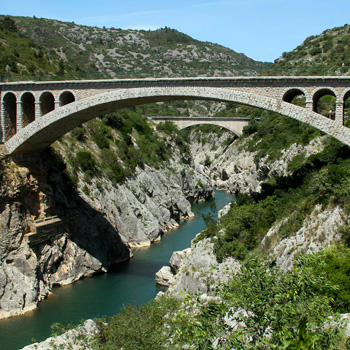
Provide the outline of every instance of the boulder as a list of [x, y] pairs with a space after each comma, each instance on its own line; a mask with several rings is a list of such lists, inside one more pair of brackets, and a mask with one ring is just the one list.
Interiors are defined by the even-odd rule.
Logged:
[[170, 266], [163, 266], [155, 275], [155, 279], [157, 284], [164, 286], [170, 286], [173, 280], [174, 275], [173, 274], [171, 270]]

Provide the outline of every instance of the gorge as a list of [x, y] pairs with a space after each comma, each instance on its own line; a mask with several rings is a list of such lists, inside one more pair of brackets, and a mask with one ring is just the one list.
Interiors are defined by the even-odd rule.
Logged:
[[[88, 101], [78, 102], [77, 118], [68, 132], [47, 150], [35, 155], [0, 158], [0, 317], [23, 315], [1, 320], [0, 325], [9, 324], [9, 347], [17, 348], [27, 343], [31, 327], [17, 346], [11, 343], [32, 316], [58, 306], [54, 291], [77, 290], [78, 297], [74, 303], [85, 302], [78, 295], [99, 279], [104, 287], [98, 299], [87, 297], [89, 305], [96, 302], [109, 309], [119, 291], [104, 281], [118, 280], [117, 274], [105, 274], [117, 265], [122, 273], [136, 265], [128, 281], [127, 294], [139, 289], [135, 277], [143, 263], [150, 282], [143, 295], [155, 296], [154, 272], [164, 264], [169, 288], [146, 305], [124, 308], [120, 313], [101, 320], [87, 321], [90, 328], [98, 331], [94, 340], [85, 333], [80, 334], [89, 346], [99, 349], [163, 349], [190, 348], [297, 349], [303, 346], [324, 349], [346, 349], [349, 336], [350, 286], [349, 180], [350, 174], [349, 147], [318, 129], [341, 138], [349, 133], [349, 89], [347, 77], [311, 77], [315, 72], [313, 65], [335, 65], [321, 70], [335, 74], [349, 74], [336, 58], [348, 54], [350, 30], [347, 25], [308, 39], [291, 53], [285, 54], [272, 65], [253, 61], [244, 56], [214, 44], [200, 42], [169, 28], [152, 31], [125, 31], [113, 28], [101, 29], [44, 19], [0, 16], [0, 47], [12, 70], [7, 79], [14, 80], [27, 74], [34, 80], [48, 74], [53, 81], [60, 76], [73, 81], [94, 72], [104, 78], [135, 73], [135, 77], [149, 77], [146, 67], [150, 66], [158, 82], [190, 81], [189, 72], [199, 81], [213, 82], [209, 77], [218, 74], [217, 81], [244, 81], [243, 85], [228, 98], [226, 87], [207, 87], [210, 92], [194, 88], [187, 94], [181, 89], [156, 88], [157, 94], [148, 94], [137, 88], [129, 95], [149, 103], [155, 97], [164, 96], [156, 104], [133, 105], [126, 109], [115, 111], [115, 93], [106, 91], [107, 98], [99, 104], [100, 94], [93, 102], [91, 119], [101, 112], [102, 116], [80, 125], [79, 120]], [[237, 200], [222, 211], [218, 220], [209, 212], [203, 216], [206, 225], [186, 236], [193, 238], [173, 256], [144, 264], [143, 253], [163, 248], [159, 238], [179, 240], [173, 230], [180, 222], [196, 222], [190, 204], [206, 201], [209, 206], [213, 193], [212, 186], [236, 196]], [[156, 116], [195, 116], [251, 119], [239, 139], [217, 127], [203, 126], [181, 132], [169, 122], [154, 125], [149, 118]], [[60, 96], [48, 91], [40, 93], [34, 89], [29, 91], [9, 92], [3, 101], [14, 108], [4, 109], [11, 114], [19, 106], [16, 124], [21, 127], [21, 108], [46, 111], [57, 117], [60, 108], [67, 112], [66, 117], [74, 115], [74, 104], [55, 108], [47, 101], [62, 102]], [[280, 78], [262, 77], [231, 78], [234, 74], [255, 75], [262, 73], [266, 75], [289, 75], [288, 71], [300, 73], [303, 77], [283, 77], [282, 81], [331, 82], [335, 86], [278, 86]], [[267, 91], [279, 91], [273, 99], [239, 91], [250, 80], [273, 82], [274, 88], [262, 87]], [[195, 100], [167, 102], [179, 92]], [[53, 122], [51, 141], [63, 135]], [[317, 122], [318, 130], [305, 123], [307, 117]], [[2, 138], [8, 121], [2, 112]], [[301, 114], [299, 120], [284, 117], [273, 110], [289, 116]], [[10, 31], [3, 28], [3, 21], [13, 24]], [[36, 86], [35, 81], [12, 86]], [[27, 131], [24, 127], [18, 134], [19, 140]], [[32, 149], [39, 150], [42, 146], [33, 142]], [[136, 248], [135, 258], [126, 263]], [[6, 68], [0, 60], [0, 74]], [[226, 197], [226, 193], [218, 192], [217, 197]], [[243, 106], [254, 105], [268, 110]]]

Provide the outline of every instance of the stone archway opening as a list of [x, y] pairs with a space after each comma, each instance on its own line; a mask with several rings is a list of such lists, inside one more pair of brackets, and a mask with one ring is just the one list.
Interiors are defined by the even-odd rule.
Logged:
[[17, 117], [16, 119], [17, 113], [17, 101], [16, 96], [12, 93], [8, 93], [4, 96], [3, 100], [3, 104], [5, 120], [5, 139], [7, 140], [9, 139], [16, 134], [17, 128]]
[[298, 106], [302, 107], [306, 107], [306, 97], [303, 91], [299, 89], [295, 88], [288, 90], [283, 96], [282, 100], [285, 102], [291, 103]]
[[343, 103], [344, 107], [343, 116], [343, 125], [349, 128], [350, 128], [350, 89], [344, 96]]
[[68, 91], [66, 91], [61, 94], [59, 99], [60, 101], [60, 106], [62, 106], [66, 105], [75, 101], [75, 98], [72, 92]]
[[35, 99], [32, 93], [27, 92], [22, 95], [21, 99], [22, 105], [22, 113], [23, 127], [25, 127], [29, 124], [35, 120]]
[[55, 100], [53, 94], [49, 92], [44, 92], [40, 97], [40, 103], [41, 109], [40, 107], [41, 116], [42, 116], [54, 110], [55, 106]]
[[326, 117], [330, 119], [335, 120], [336, 101], [336, 97], [333, 91], [329, 89], [321, 89], [316, 92], [313, 97], [313, 111], [325, 116]]

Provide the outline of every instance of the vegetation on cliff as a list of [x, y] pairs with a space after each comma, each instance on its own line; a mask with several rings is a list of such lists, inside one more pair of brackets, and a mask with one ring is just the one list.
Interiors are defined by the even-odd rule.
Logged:
[[319, 35], [310, 36], [300, 45], [291, 52], [284, 52], [281, 57], [275, 60], [275, 64], [263, 73], [263, 75], [349, 75], [350, 73], [350, 26], [346, 23], [344, 26], [328, 29]]
[[82, 173], [84, 182], [89, 183], [93, 177], [103, 177], [109, 179], [115, 185], [123, 183], [127, 177], [131, 176], [137, 166], [142, 168], [146, 165], [159, 169], [173, 155], [172, 143], [178, 147], [183, 158], [189, 157], [188, 145], [177, 128], [170, 122], [162, 123], [156, 126], [130, 108], [106, 115], [101, 118], [95, 119], [75, 129], [55, 144], [54, 148], [61, 153], [62, 157], [66, 159], [67, 171], [73, 183], [77, 184], [78, 178], [78, 172]]
[[0, 76], [5, 79], [13, 75], [22, 74], [26, 75], [45, 74], [48, 72], [58, 72], [59, 68], [59, 60], [50, 59], [48, 54], [43, 49], [40, 44], [36, 43], [32, 40], [25, 37], [19, 33], [17, 26], [14, 20], [9, 17], [4, 17], [0, 19]]

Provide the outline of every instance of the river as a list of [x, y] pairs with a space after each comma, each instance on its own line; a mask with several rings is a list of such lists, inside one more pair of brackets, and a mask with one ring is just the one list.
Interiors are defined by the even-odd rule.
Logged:
[[[0, 350], [17, 350], [31, 343], [33, 339], [40, 341], [50, 336], [50, 325], [56, 322], [64, 324], [78, 324], [81, 320], [117, 314], [122, 306], [131, 303], [136, 303], [140, 305], [149, 301], [155, 297], [159, 289], [155, 283], [154, 275], [162, 266], [167, 265], [173, 251], [182, 250], [190, 246], [190, 241], [206, 226], [201, 215], [207, 213], [212, 209], [210, 203], [193, 204], [192, 208], [195, 217], [181, 223], [179, 228], [164, 235], [161, 242], [153, 244], [148, 248], [139, 249], [134, 252], [134, 256], [129, 262], [120, 265], [108, 273], [86, 278], [64, 287], [55, 287], [52, 294], [46, 299], [40, 303], [38, 309], [21, 316], [0, 320]], [[216, 191], [215, 202], [217, 211], [233, 200], [234, 196], [220, 191]]]

